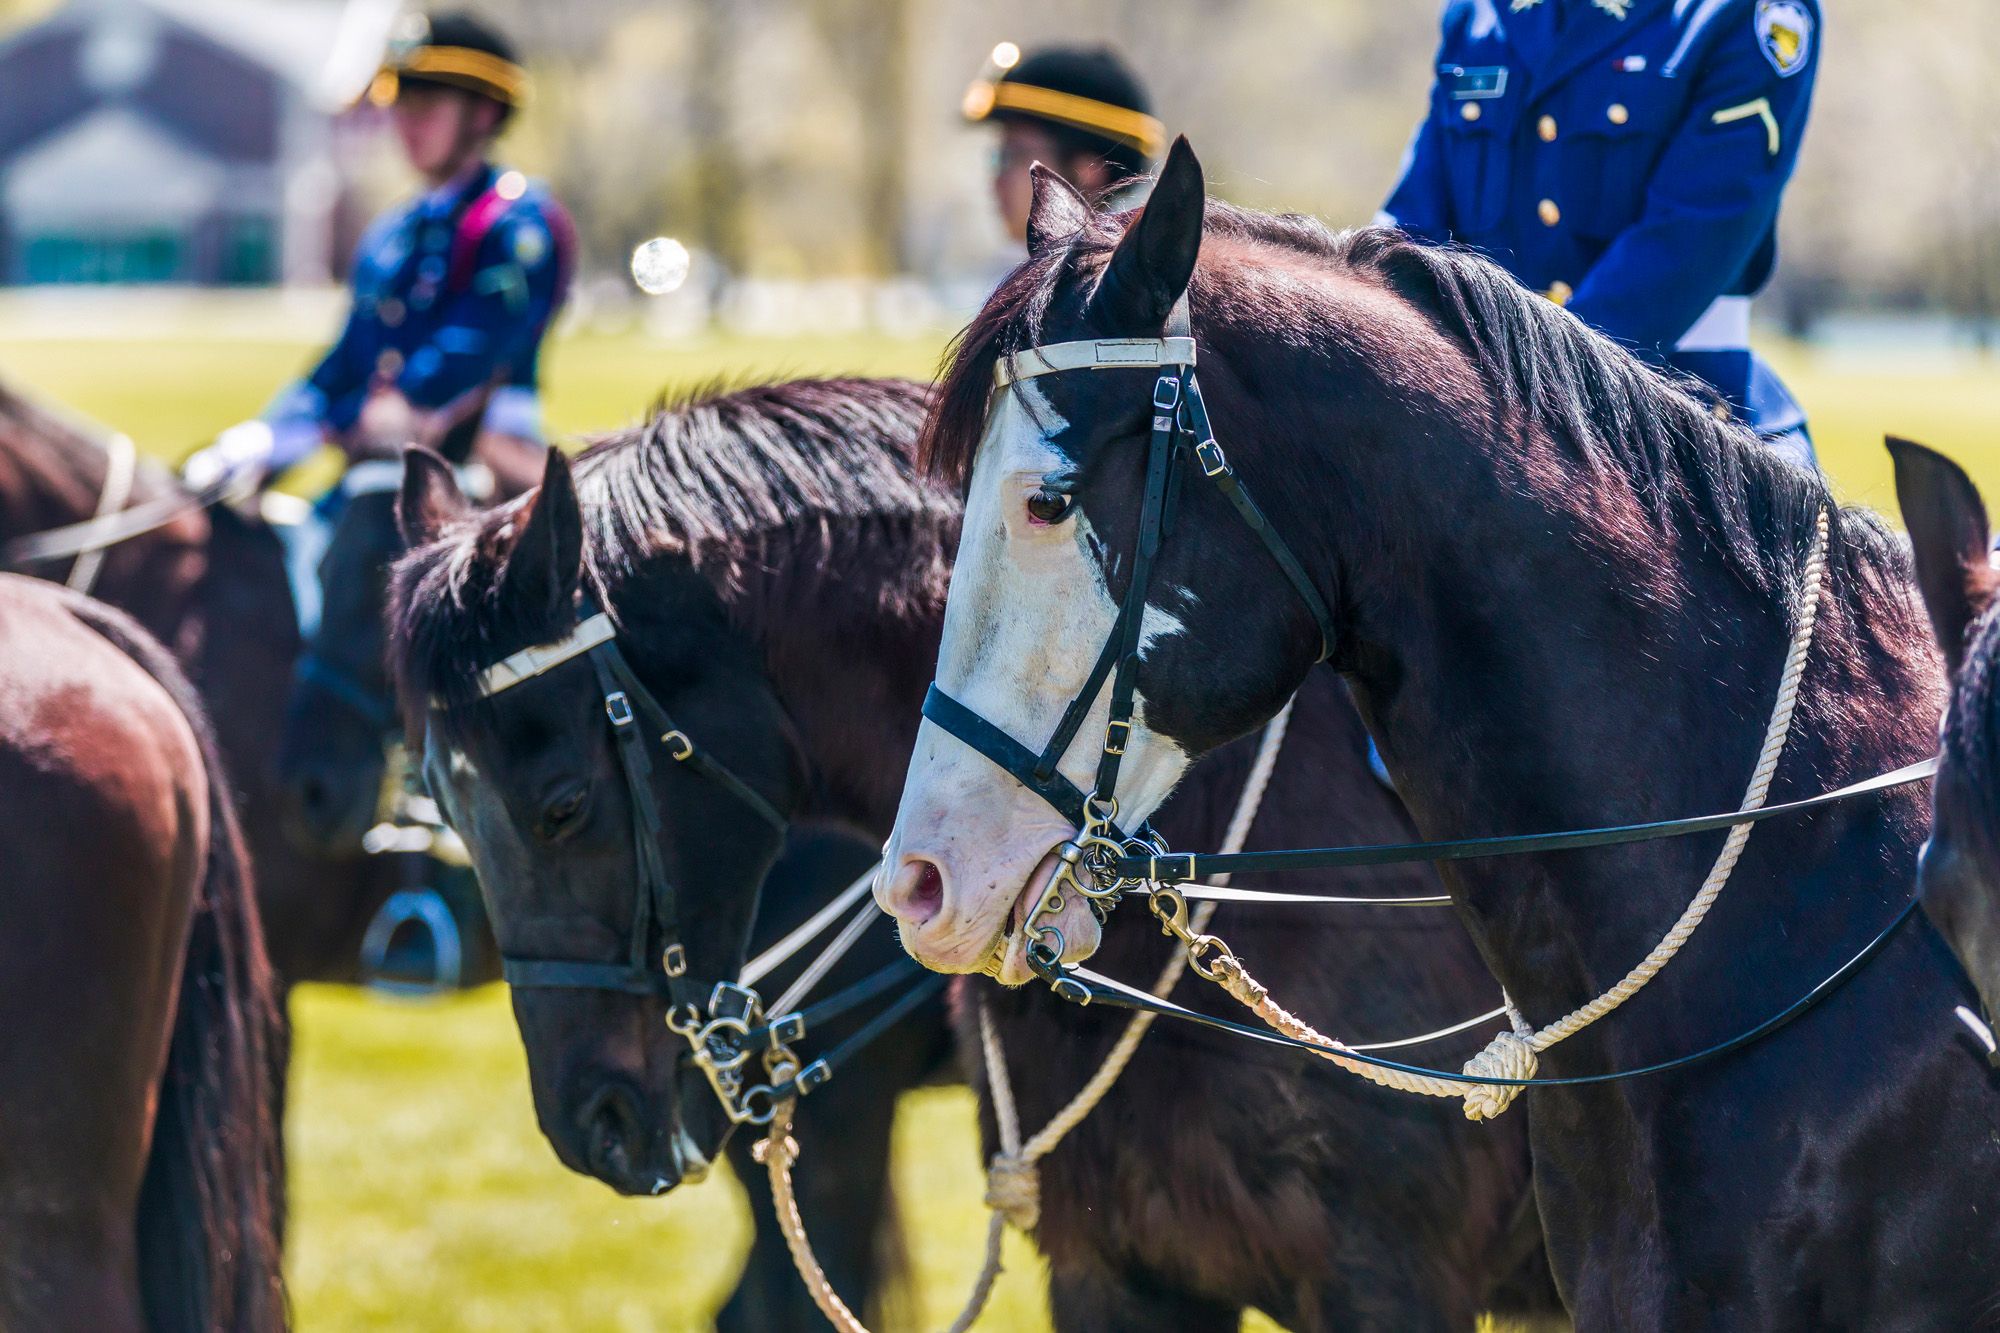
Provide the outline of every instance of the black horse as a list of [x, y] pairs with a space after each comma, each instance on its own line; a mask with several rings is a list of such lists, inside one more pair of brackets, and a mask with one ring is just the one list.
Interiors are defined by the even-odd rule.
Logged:
[[1934, 789], [1934, 824], [1919, 866], [1926, 910], [1947, 937], [1979, 988], [1988, 1018], [2000, 1012], [2000, 707], [1996, 707], [1996, 680], [2000, 680], [2000, 616], [1990, 614], [2000, 583], [2000, 570], [1994, 566], [1988, 517], [1976, 487], [1957, 464], [1920, 444], [1892, 438], [1887, 443], [1894, 460], [1898, 497], [1913, 546], [1918, 583], [1953, 682], [1952, 698], [1942, 731], [1940, 766]]
[[[1181, 452], [1167, 480], [1179, 497], [1152, 567], [1136, 681], [1140, 712], [1125, 745], [1121, 818], [1139, 819], [1192, 759], [1262, 723], [1326, 656], [1347, 679], [1418, 826], [1432, 838], [1576, 828], [1737, 808], [1771, 710], [1820, 522], [1829, 528], [1817, 628], [1772, 801], [1820, 792], [1929, 756], [1943, 683], [1901, 548], [1871, 517], [1837, 508], [1824, 485], [1482, 258], [1377, 229], [1336, 236], [1314, 223], [1205, 203], [1199, 164], [1180, 142], [1142, 213], [1096, 217], [1053, 176], [1040, 178], [1029, 259], [1001, 285], [960, 344], [926, 439], [929, 467], [969, 484], [968, 537], [954, 576], [939, 683], [1020, 735], [1044, 736], [1109, 632], [1130, 577], [1158, 370], [1075, 370], [1039, 376], [991, 404], [998, 359], [1040, 344], [1158, 338], [1185, 294], [1216, 444]], [[2000, 1268], [2000, 1099], [1951, 1010], [1971, 993], [1938, 934], [1919, 913], [1821, 1005], [1747, 1050], [1655, 1078], [1530, 1093], [1535, 1182], [1559, 1283], [1581, 1328], [1967, 1328], [1991, 1316]], [[1749, 1028], [1798, 999], [1904, 911], [1928, 817], [1922, 791], [1910, 788], [1759, 827], [1699, 935], [1622, 1009], [1543, 1055], [1544, 1077], [1625, 1070], [1689, 1053]], [[1456, 864], [1447, 879], [1482, 950], [1529, 1022], [1545, 1025], [1600, 995], [1661, 940], [1717, 857], [1718, 836]], [[1048, 846], [1044, 831], [996, 826], [1035, 802], [981, 756], [928, 727], [916, 750], [890, 854], [906, 941], [928, 962], [961, 969], [992, 948]], [[1034, 657], [972, 648], [998, 605], [1043, 643]], [[1213, 479], [1247, 485], [1296, 566], [1297, 582]], [[991, 524], [972, 564], [972, 514]]]
[[[386, 776], [385, 753], [401, 737], [386, 660], [385, 607], [390, 566], [407, 549], [396, 516], [397, 485], [379, 484], [382, 460], [362, 460], [342, 483], [348, 490], [319, 567], [323, 611], [288, 707], [280, 756], [294, 819], [309, 838], [331, 851], [355, 843], [372, 820]], [[802, 1182], [801, 1208], [816, 1232], [827, 1237], [825, 1261], [857, 1300], [891, 1296], [904, 1274], [889, 1168], [889, 1140], [897, 1097], [907, 1089], [950, 1073], [950, 1042], [941, 1005], [905, 1023], [889, 1050], [848, 1075], [801, 1121], [801, 1132], [836, 1169]], [[590, 1083], [607, 1072], [601, 1065], [536, 1076], [535, 1090], [542, 1126], [564, 1164], [627, 1192], [650, 1192], [669, 1182], [626, 1144], [653, 1129], [631, 1089]], [[737, 1286], [718, 1319], [723, 1328], [805, 1327], [821, 1319], [798, 1281], [773, 1211], [766, 1174], [749, 1160], [749, 1140], [735, 1140], [730, 1150], [750, 1200], [755, 1237]], [[878, 844], [824, 828], [796, 830], [772, 869], [752, 935], [753, 953], [781, 939], [874, 863]], [[846, 984], [894, 959], [897, 950], [889, 932], [876, 932], [832, 976], [830, 985]], [[779, 993], [815, 951], [811, 949], [765, 983]], [[560, 1088], [584, 1088], [585, 1100], [564, 1105]], [[502, 477], [502, 497], [517, 496], [524, 486]], [[424, 951], [413, 920], [409, 950]]]
[[[500, 655], [565, 639], [577, 624], [579, 592], [615, 615], [622, 654], [691, 740], [795, 818], [830, 818], [880, 837], [894, 811], [896, 773], [934, 657], [959, 504], [918, 480], [909, 455], [925, 391], [893, 381], [776, 384], [689, 402], [584, 456], [579, 483], [559, 456], [527, 504], [472, 518], [443, 466], [414, 457], [402, 505], [415, 550], [395, 577], [396, 669], [408, 718], [428, 730], [427, 765], [440, 798], [474, 849], [509, 953], [592, 960], [623, 956], [633, 905], [632, 819], [593, 669], [576, 658], [494, 698], [471, 702], [474, 677]], [[1052, 1261], [1055, 1320], [1062, 1329], [1232, 1329], [1251, 1305], [1296, 1328], [1466, 1329], [1482, 1307], [1549, 1310], [1553, 1304], [1527, 1189], [1525, 1138], [1519, 1126], [1473, 1127], [1451, 1105], [1407, 1105], [1287, 1054], [1235, 1048], [1205, 1033], [1156, 1028], [1107, 1098], [1043, 1164], [1038, 1241]], [[1372, 1039], [1439, 1027], [1490, 1007], [1495, 987], [1449, 914], [1392, 909], [1286, 909], [1219, 916], [1312, 1013]], [[680, 1067], [657, 1000], [542, 991], [516, 995], [543, 1101], [571, 1104], [596, 1094], [589, 1081], [551, 1087], [552, 1071], [616, 1062], [646, 1124], [681, 1125], [703, 1145], [716, 1134], [713, 1105], [698, 1076]], [[742, 958], [764, 827], [743, 805], [693, 774], [658, 779], [681, 938], [694, 975], [727, 977]], [[1330, 677], [1307, 686], [1254, 835], [1263, 845], [1303, 836], [1330, 803], [1341, 830], [1363, 840], [1411, 836], [1396, 800], [1367, 774], [1364, 733]], [[1124, 1028], [1122, 1018], [980, 984], [957, 997], [963, 1025], [990, 1004], [1029, 1133], [1072, 1096]], [[1219, 840], [1250, 767], [1254, 745], [1231, 748], [1196, 772], [1162, 821], [1178, 837]], [[1110, 932], [1105, 956], [1120, 975], [1150, 982], [1167, 953], [1152, 923], [1127, 918]], [[1401, 898], [1437, 891], [1427, 871], [1394, 869], [1316, 883], [1330, 891]], [[841, 1166], [807, 1144], [800, 1179]], [[807, 1115], [841, 1083], [804, 1100]], [[1216, 1004], [1184, 984], [1189, 1003]]]

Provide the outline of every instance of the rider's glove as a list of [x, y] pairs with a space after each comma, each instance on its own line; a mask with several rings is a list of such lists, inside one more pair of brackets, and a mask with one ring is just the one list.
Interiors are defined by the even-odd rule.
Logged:
[[184, 461], [181, 468], [182, 478], [190, 488], [202, 492], [226, 477], [238, 477], [251, 487], [260, 481], [270, 465], [276, 446], [275, 436], [271, 426], [262, 420], [252, 420], [229, 427], [219, 434], [213, 443], [199, 450]]

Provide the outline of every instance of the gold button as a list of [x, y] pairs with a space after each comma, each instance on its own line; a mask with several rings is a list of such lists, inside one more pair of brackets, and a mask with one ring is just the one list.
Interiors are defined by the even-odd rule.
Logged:
[[1466, 102], [1461, 107], [1461, 118], [1469, 123], [1481, 119], [1482, 111], [1480, 105], [1476, 102]]
[[1566, 306], [1574, 295], [1574, 290], [1569, 283], [1558, 280], [1551, 284], [1547, 293], [1548, 299], [1559, 306]]
[[1537, 128], [1540, 139], [1545, 142], [1554, 142], [1558, 135], [1558, 128], [1556, 120], [1550, 115], [1544, 115], [1539, 119]]
[[1559, 207], [1553, 200], [1546, 198], [1540, 201], [1537, 210], [1539, 218], [1545, 226], [1554, 227], [1560, 222], [1561, 214]]
[[1606, 114], [1610, 122], [1615, 125], [1624, 125], [1630, 120], [1630, 114], [1628, 109], [1623, 103], [1613, 103], [1608, 108]]

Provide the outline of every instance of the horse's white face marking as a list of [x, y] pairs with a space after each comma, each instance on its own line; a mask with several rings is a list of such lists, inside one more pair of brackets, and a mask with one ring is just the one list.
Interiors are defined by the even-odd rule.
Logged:
[[[1029, 518], [1027, 498], [1066, 461], [1047, 441], [1064, 424], [1030, 383], [1002, 395], [978, 450], [948, 602], [936, 679], [946, 692], [1033, 750], [1045, 745], [1070, 701], [1083, 688], [1119, 610], [1090, 551], [1088, 522], [1079, 511], [1052, 526]], [[1005, 944], [996, 975], [1010, 985], [1030, 980], [1017, 914], [1036, 901], [1054, 867], [1051, 850], [1075, 832], [1057, 812], [989, 760], [926, 719], [920, 729], [876, 895], [884, 909], [902, 918], [905, 948], [935, 971], [964, 972], [989, 968], [997, 945]], [[1162, 802], [1187, 768], [1187, 757], [1172, 742], [1147, 730], [1142, 696], [1119, 778], [1120, 823], [1137, 824]], [[1092, 787], [1110, 708], [1108, 682], [1058, 767], [1085, 792]], [[935, 864], [942, 878], [942, 898], [929, 920], [917, 920], [898, 875], [917, 861]], [[1073, 894], [1055, 923], [1071, 960], [1089, 956], [1097, 947], [1100, 928]], [[1171, 614], [1149, 606], [1142, 621], [1142, 650], [1186, 627]]]

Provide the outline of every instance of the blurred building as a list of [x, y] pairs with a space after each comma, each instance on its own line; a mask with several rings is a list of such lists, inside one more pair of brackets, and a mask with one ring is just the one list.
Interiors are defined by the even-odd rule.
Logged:
[[64, 282], [243, 284], [324, 282], [344, 264], [362, 220], [348, 165], [369, 113], [349, 110], [374, 69], [396, 0], [72, 0], [50, 16], [0, 39], [0, 280], [10, 284]]

